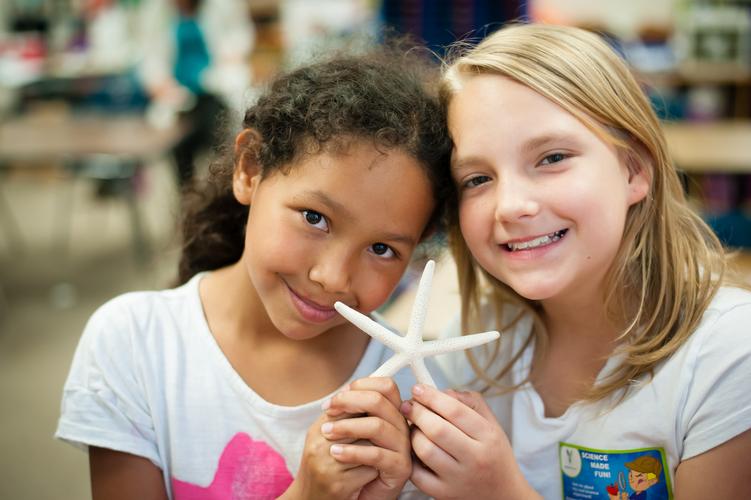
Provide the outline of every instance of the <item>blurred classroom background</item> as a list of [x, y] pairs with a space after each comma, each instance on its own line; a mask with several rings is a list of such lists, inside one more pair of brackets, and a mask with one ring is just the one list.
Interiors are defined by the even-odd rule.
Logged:
[[[173, 282], [179, 250], [180, 187], [190, 181], [201, 182], [216, 147], [230, 140], [242, 109], [275, 73], [320, 51], [348, 44], [354, 34], [377, 33], [383, 25], [417, 36], [438, 52], [458, 36], [482, 37], [513, 18], [579, 25], [604, 33], [635, 69], [665, 123], [668, 142], [693, 203], [729, 247], [738, 250], [737, 265], [751, 279], [751, 7], [750, 1], [648, 0], [506, 0], [203, 0], [3, 0], [0, 4], [0, 499], [76, 499], [89, 497], [87, 455], [53, 439], [63, 384], [78, 338], [89, 315], [108, 298], [130, 290], [168, 287]], [[459, 307], [451, 259], [439, 261], [428, 320], [429, 333], [435, 333]], [[406, 279], [399, 295], [384, 312], [402, 329], [411, 307], [410, 279]]]

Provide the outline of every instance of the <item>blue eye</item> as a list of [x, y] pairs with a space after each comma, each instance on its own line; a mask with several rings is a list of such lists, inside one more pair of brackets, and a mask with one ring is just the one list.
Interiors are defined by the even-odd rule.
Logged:
[[323, 215], [318, 212], [311, 210], [304, 210], [300, 213], [302, 213], [306, 223], [316, 228], [324, 231], [328, 231], [328, 225], [326, 219]]
[[490, 181], [492, 179], [488, 176], [484, 175], [478, 175], [467, 180], [463, 183], [463, 187], [471, 188], [476, 187], [480, 185]]
[[388, 258], [392, 258], [396, 256], [396, 254], [392, 248], [387, 245], [383, 243], [375, 243], [370, 248], [372, 252], [376, 255], [380, 257]]
[[567, 154], [561, 153], [554, 153], [545, 157], [540, 163], [542, 165], [547, 165], [557, 163], [562, 161], [569, 157]]

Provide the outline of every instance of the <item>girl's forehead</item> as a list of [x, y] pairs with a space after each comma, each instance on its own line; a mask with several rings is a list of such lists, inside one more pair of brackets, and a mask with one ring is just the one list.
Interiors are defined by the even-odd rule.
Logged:
[[[515, 127], [525, 125], [527, 132], [537, 135], [556, 135], [556, 131], [561, 131], [557, 135], [565, 135], [567, 129], [585, 129], [603, 142], [625, 146], [625, 135], [617, 133], [619, 129], [615, 126], [604, 123], [585, 109], [574, 104], [560, 102], [527, 85], [505, 76], [491, 73], [485, 73], [464, 78], [465, 84], [452, 96], [448, 106], [448, 114], [449, 128], [454, 138], [469, 130], [495, 129], [499, 124], [510, 123]], [[505, 139], [519, 138], [518, 133]]]
[[271, 176], [283, 178], [301, 188], [308, 186], [326, 186], [330, 189], [360, 190], [365, 194], [376, 193], [383, 190], [392, 191], [399, 188], [399, 183], [414, 184], [430, 183], [426, 170], [414, 156], [400, 149], [382, 149], [371, 143], [361, 141], [350, 143], [347, 148], [326, 149], [313, 154], [305, 154], [294, 162], [272, 172]]
[[361, 144], [348, 149], [347, 153], [335, 154], [325, 152], [305, 157], [295, 164], [286, 174], [278, 173], [268, 177], [263, 182], [267, 195], [263, 197], [264, 203], [281, 203], [297, 210], [309, 209], [318, 211], [332, 219], [332, 225], [340, 227], [358, 227], [360, 232], [388, 232], [408, 235], [411, 241], [417, 242], [435, 206], [435, 197], [431, 182], [424, 169], [414, 157], [400, 150], [380, 151], [371, 145]]

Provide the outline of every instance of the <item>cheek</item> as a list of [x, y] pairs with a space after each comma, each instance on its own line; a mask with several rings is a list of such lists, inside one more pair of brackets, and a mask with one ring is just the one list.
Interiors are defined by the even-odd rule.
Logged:
[[276, 272], [291, 272], [307, 261], [307, 257], [313, 253], [313, 247], [308, 241], [306, 237], [290, 225], [288, 220], [283, 223], [266, 224], [250, 222], [246, 228], [245, 245], [245, 253], [249, 255], [249, 260], [256, 266], [271, 268]]
[[[620, 179], [608, 177], [585, 182], [582, 178], [577, 182], [568, 183], [566, 190], [548, 194], [547, 200], [555, 200], [555, 204], [560, 216], [578, 221], [590, 221], [589, 226], [599, 233], [616, 234], [620, 235], [625, 222], [625, 218], [628, 208], [626, 190], [617, 185]], [[614, 189], [603, 189], [602, 186], [613, 186], [615, 183]]]
[[486, 240], [486, 235], [491, 233], [493, 228], [493, 221], [492, 214], [488, 215], [490, 209], [479, 202], [479, 200], [468, 200], [460, 203], [459, 208], [459, 223], [462, 235], [471, 251]]
[[393, 267], [395, 268], [384, 271], [376, 271], [368, 272], [359, 278], [359, 283], [357, 287], [360, 292], [358, 294], [359, 308], [364, 311], [369, 312], [379, 308], [389, 297], [396, 287], [405, 271], [406, 265]]

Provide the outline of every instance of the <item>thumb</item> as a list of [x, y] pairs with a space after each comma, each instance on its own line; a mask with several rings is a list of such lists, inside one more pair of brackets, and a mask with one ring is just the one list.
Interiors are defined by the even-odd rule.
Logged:
[[359, 493], [358, 500], [367, 500], [393, 497], [402, 489], [404, 481], [399, 481], [389, 478], [382, 478], [380, 473], [379, 476], [363, 487]]

